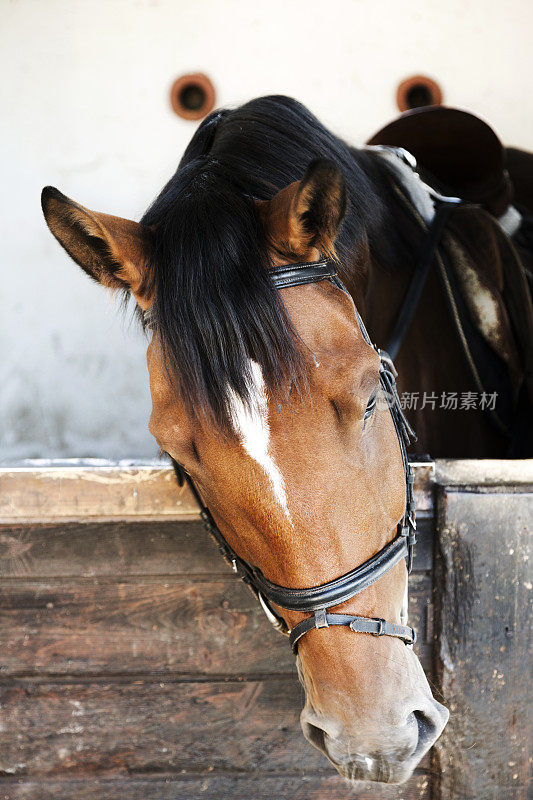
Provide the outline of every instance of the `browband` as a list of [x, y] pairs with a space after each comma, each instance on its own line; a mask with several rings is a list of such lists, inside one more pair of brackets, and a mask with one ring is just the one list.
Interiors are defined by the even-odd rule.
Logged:
[[275, 267], [268, 269], [268, 276], [275, 288], [277, 289], [317, 282], [334, 277], [337, 273], [337, 267], [334, 261], [328, 258], [324, 258], [316, 262], [304, 262], [296, 264], [289, 264]]

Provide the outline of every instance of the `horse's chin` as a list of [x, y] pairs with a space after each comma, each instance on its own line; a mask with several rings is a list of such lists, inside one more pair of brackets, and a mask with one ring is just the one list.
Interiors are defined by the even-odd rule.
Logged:
[[401, 784], [408, 780], [413, 774], [414, 765], [399, 764], [395, 765], [366, 757], [343, 764], [337, 764], [332, 762], [340, 775], [355, 789], [361, 789], [363, 783], [373, 782], [378, 783], [396, 785]]
[[334, 753], [325, 749], [325, 755], [340, 775], [354, 787], [361, 790], [361, 784], [369, 782], [396, 785], [404, 783], [411, 777], [420, 759], [413, 753], [404, 756], [380, 755], [373, 757], [360, 752], [353, 752], [348, 756], [341, 758], [336, 758]]

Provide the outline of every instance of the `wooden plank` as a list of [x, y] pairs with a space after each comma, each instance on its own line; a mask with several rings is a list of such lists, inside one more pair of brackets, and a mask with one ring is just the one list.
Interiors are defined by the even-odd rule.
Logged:
[[[235, 575], [231, 574], [228, 579], [190, 581], [190, 577], [168, 581], [157, 578], [116, 582], [108, 579], [80, 579], [67, 583], [62, 580], [34, 581], [16, 581], [3, 587], [0, 594], [0, 675], [132, 674], [150, 672], [190, 674], [238, 674], [289, 673], [294, 670], [294, 660], [286, 639], [273, 630], [253, 595]], [[427, 575], [412, 575], [410, 582], [410, 606], [411, 622], [419, 632], [418, 652], [425, 668], [429, 668], [432, 644], [427, 635], [428, 613], [426, 609], [431, 599], [431, 582]]]
[[0, 578], [93, 577], [131, 577], [135, 576], [220, 574], [226, 576], [233, 573], [222, 557], [212, 538], [205, 530], [201, 522], [126, 522], [118, 520], [111, 522], [66, 522], [50, 524], [22, 524], [0, 527]]
[[402, 786], [390, 786], [372, 783], [359, 783], [356, 790], [327, 767], [320, 774], [276, 775], [261, 773], [255, 775], [209, 772], [200, 775], [160, 776], [138, 776], [120, 779], [106, 779], [92, 775], [80, 780], [48, 780], [44, 782], [25, 780], [15, 783], [0, 780], [0, 800], [195, 800], [200, 797], [204, 800], [311, 800], [417, 800], [430, 800], [430, 778], [425, 772], [416, 772], [412, 779]]
[[[513, 486], [500, 484], [493, 490], [487, 487], [498, 482], [498, 474], [483, 474], [483, 465], [476, 465], [465, 492], [447, 475], [448, 486], [441, 490], [438, 507], [439, 565], [438, 571], [440, 606], [437, 619], [442, 693], [451, 713], [450, 722], [437, 746], [441, 768], [440, 800], [465, 800], [472, 798], [526, 800], [529, 774], [529, 744], [532, 716], [531, 676], [527, 666], [531, 663], [531, 618], [532, 572], [527, 543], [533, 517], [533, 495], [523, 480]], [[459, 483], [466, 479], [462, 469], [459, 474]], [[515, 473], [524, 478], [517, 463]]]
[[111, 583], [94, 581], [65, 584], [58, 582], [19, 584], [3, 589], [0, 616], [0, 674], [21, 674], [124, 673], [177, 671], [183, 673], [204, 673], [292, 671], [294, 667], [287, 641], [273, 630], [252, 593], [233, 576], [228, 580], [203, 582], [177, 581], [169, 583], [158, 580]]
[[[126, 522], [117, 520], [112, 522], [63, 522], [59, 524], [22, 524], [0, 527], [0, 578], [96, 577], [130, 577], [134, 576], [232, 574], [231, 569], [220, 555], [217, 547], [200, 522]], [[422, 513], [418, 518], [417, 546], [415, 556], [415, 571], [426, 571], [432, 569], [433, 549], [433, 517]]]
[[416, 518], [417, 529], [416, 533], [417, 539], [414, 556], [413, 569], [413, 573], [424, 572], [431, 572], [433, 568], [434, 548], [434, 521], [433, 512], [418, 512]]
[[0, 523], [39, 522], [62, 520], [147, 518], [152, 520], [159, 519], [198, 519], [198, 508], [187, 487], [178, 487], [172, 469], [167, 466], [137, 465], [133, 467], [124, 467], [119, 465], [101, 466], [54, 466], [52, 461], [50, 466], [39, 468], [26, 467], [12, 468], [0, 468]]
[[[109, 462], [74, 462], [47, 462], [43, 464], [28, 462], [25, 466], [0, 468], [0, 524], [10, 524], [67, 520], [81, 521], [87, 519], [121, 519], [180, 520], [198, 518], [198, 508], [187, 487], [178, 488], [172, 470], [167, 464], [141, 463], [128, 466]], [[432, 463], [414, 464], [415, 482], [415, 497], [420, 511], [432, 508]]]
[[303, 695], [295, 678], [263, 681], [212, 683], [152, 681], [137, 681], [133, 683], [49, 684], [27, 683], [3, 688], [1, 692], [4, 724], [3, 745], [0, 754], [0, 770], [13, 778], [80, 777], [97, 769], [110, 777], [140, 773], [199, 773], [225, 770], [268, 774], [281, 772], [333, 774], [325, 757], [305, 741], [298, 724]]
[[413, 471], [414, 481], [413, 488], [415, 504], [417, 512], [432, 512], [434, 504], [434, 496], [435, 462], [429, 460], [425, 461], [411, 461], [411, 466]]
[[515, 460], [493, 459], [476, 460], [472, 459], [443, 459], [435, 461], [435, 481], [438, 486], [457, 487], [474, 487], [476, 492], [480, 492], [487, 488], [495, 489], [499, 487], [504, 491], [520, 490], [520, 487], [533, 487], [533, 459], [519, 459]]

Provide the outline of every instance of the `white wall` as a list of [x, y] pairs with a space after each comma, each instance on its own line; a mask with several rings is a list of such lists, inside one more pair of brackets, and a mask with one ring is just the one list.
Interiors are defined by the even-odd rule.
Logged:
[[0, 333], [0, 454], [2, 458], [61, 456], [143, 457], [155, 454], [146, 426], [150, 406], [142, 336], [123, 323], [113, 302], [78, 269], [59, 248], [44, 225], [39, 206], [40, 188], [49, 183], [95, 210], [138, 218], [173, 170], [196, 125], [172, 114], [167, 93], [174, 78], [187, 71], [204, 70], [215, 82], [219, 105], [236, 104], [265, 93], [280, 92], [298, 97], [335, 130], [357, 144], [395, 115], [395, 87], [402, 78], [421, 71], [439, 80], [447, 103], [475, 110], [491, 121], [506, 142], [533, 149], [533, 101], [531, 97], [533, 5], [529, 0], [510, 0], [497, 4], [484, 0], [420, 0], [401, 3], [396, 0], [271, 0], [266, 4], [233, 0], [0, 0], [0, 57], [2, 126], [0, 130], [2, 258]]

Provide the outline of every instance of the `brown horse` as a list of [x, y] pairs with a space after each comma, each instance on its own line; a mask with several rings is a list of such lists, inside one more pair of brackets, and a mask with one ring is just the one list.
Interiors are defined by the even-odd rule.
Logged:
[[[398, 356], [401, 390], [407, 390], [406, 411], [417, 430], [420, 449], [437, 457], [530, 457], [533, 453], [533, 427], [530, 423], [533, 406], [533, 315], [527, 268], [532, 259], [531, 220], [532, 154], [504, 148], [491, 126], [470, 112], [436, 105], [404, 113], [373, 136], [370, 142], [388, 162], [397, 194], [396, 208], [405, 228], [413, 218], [423, 230], [434, 227], [436, 212], [443, 198], [435, 202], [435, 190], [462, 198], [463, 203], [447, 205], [453, 210], [432, 261], [422, 300], [415, 304], [412, 325], [407, 328]], [[378, 291], [390, 297], [386, 314], [378, 313], [374, 292], [366, 298], [370, 328], [381, 345], [390, 349], [393, 326], [403, 305], [407, 305], [405, 272], [393, 282], [380, 271], [376, 277]], [[407, 149], [409, 163], [416, 157], [418, 175], [399, 158], [398, 146]], [[414, 279], [420, 281], [420, 269], [415, 270]]]
[[[43, 190], [43, 211], [51, 231], [68, 253], [90, 276], [108, 288], [132, 294], [151, 337], [147, 355], [153, 406], [149, 427], [161, 447], [191, 475], [229, 545], [244, 559], [260, 568], [268, 579], [289, 588], [322, 584], [355, 568], [392, 540], [406, 505], [404, 473], [396, 433], [387, 406], [379, 402], [379, 358], [360, 332], [353, 300], [378, 343], [387, 342], [424, 234], [397, 199], [388, 162], [373, 150], [354, 150], [332, 135], [302, 105], [283, 97], [267, 97], [209, 116], [196, 132], [176, 172], [140, 223], [87, 210], [51, 187]], [[443, 730], [448, 713], [433, 697], [415, 652], [398, 639], [355, 633], [343, 628], [310, 631], [300, 642], [297, 667], [307, 696], [300, 720], [305, 735], [349, 780], [404, 781]], [[473, 389], [436, 281], [430, 276], [417, 314], [399, 355], [404, 387], [412, 391], [468, 391]], [[447, 416], [427, 413], [421, 415], [422, 449], [441, 455], [470, 454], [485, 441], [487, 452], [497, 454], [504, 444], [481, 414]], [[408, 581], [403, 560], [370, 587], [335, 610], [399, 622]], [[328, 281], [274, 290], [267, 271], [280, 264], [318, 260], [323, 254], [335, 258], [352, 297]], [[307, 615], [276, 608], [290, 629]]]

